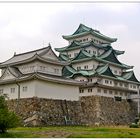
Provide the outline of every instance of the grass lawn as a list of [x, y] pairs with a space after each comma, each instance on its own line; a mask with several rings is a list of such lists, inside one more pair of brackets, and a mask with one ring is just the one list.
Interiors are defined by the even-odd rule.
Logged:
[[119, 127], [95, 127], [77, 126], [63, 126], [59, 127], [60, 126], [56, 127], [21, 127], [9, 130], [8, 133], [2, 134], [0, 134], [0, 137], [7, 138], [51, 138], [49, 137], [54, 138], [140, 138], [140, 128]]

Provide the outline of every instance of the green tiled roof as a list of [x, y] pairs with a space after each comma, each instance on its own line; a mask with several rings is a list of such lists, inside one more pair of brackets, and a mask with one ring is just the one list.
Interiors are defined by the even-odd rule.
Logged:
[[61, 48], [55, 48], [56, 51], [61, 52], [65, 52], [71, 50], [80, 49], [78, 48], [83, 49], [85, 49], [87, 47], [94, 47], [98, 49], [108, 50], [111, 49], [112, 48], [113, 49], [115, 54], [116, 55], [120, 55], [124, 53], [124, 51], [115, 50], [111, 47], [113, 46], [111, 46], [108, 44], [96, 44], [92, 41], [81, 43], [77, 41], [73, 41], [71, 44], [65, 47]]
[[102, 34], [97, 30], [95, 30], [86, 26], [82, 24], [80, 24], [78, 28], [72, 35], [68, 35], [64, 36], [64, 34], [62, 37], [67, 40], [77, 37], [86, 35], [87, 34], [91, 34], [97, 37], [101, 38], [110, 42], [114, 42], [118, 39], [114, 38], [111, 38], [106, 36]]
[[67, 55], [63, 54], [59, 54], [59, 57], [58, 57], [60, 61], [68, 61], [69, 59], [69, 57]]
[[80, 50], [80, 51], [77, 56], [73, 59], [72, 58], [72, 62], [73, 60], [77, 60], [87, 58], [91, 58], [93, 55], [90, 54], [84, 50]]
[[128, 71], [130, 72], [124, 72], [122, 75], [123, 78], [129, 80], [130, 81], [139, 82], [136, 78], [134, 72], [132, 71]]
[[114, 63], [121, 64], [121, 62], [119, 62], [119, 61], [116, 57], [114, 52], [113, 49], [109, 49], [111, 50], [106, 51], [98, 57], [100, 58]]
[[98, 75], [104, 75], [108, 76], [115, 77], [115, 76], [110, 69], [108, 64], [104, 65], [102, 65], [97, 67], [96, 71]]
[[122, 63], [118, 61], [118, 60], [115, 55], [113, 50], [111, 49], [108, 51], [107, 51], [102, 55], [98, 57], [99, 56], [92, 55], [85, 51], [86, 50], [81, 50], [77, 56], [73, 59], [72, 58], [72, 62], [70, 63], [75, 63], [83, 61], [87, 61], [92, 60], [100, 61], [100, 62], [113, 64], [120, 67], [128, 69], [134, 68], [131, 66], [129, 66]]
[[62, 75], [65, 76], [70, 76], [74, 74], [75, 72], [76, 74], [76, 71], [73, 67], [69, 66], [65, 66], [62, 70]]
[[95, 70], [81, 70], [71, 75], [70, 77], [74, 77], [78, 75], [86, 76], [87, 77], [92, 76], [97, 73], [96, 72]]

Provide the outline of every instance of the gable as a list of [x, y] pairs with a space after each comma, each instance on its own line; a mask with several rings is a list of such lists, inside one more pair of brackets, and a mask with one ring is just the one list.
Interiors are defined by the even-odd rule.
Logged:
[[57, 56], [56, 55], [52, 50], [53, 49], [49, 49], [46, 53], [42, 54], [41, 57], [50, 59], [54, 60], [58, 60]]
[[15, 79], [17, 77], [13, 75], [9, 70], [10, 69], [6, 69], [0, 78], [0, 80], [2, 80]]

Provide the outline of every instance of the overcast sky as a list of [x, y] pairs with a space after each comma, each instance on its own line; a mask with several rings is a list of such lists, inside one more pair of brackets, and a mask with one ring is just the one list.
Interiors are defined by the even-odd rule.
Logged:
[[116, 49], [121, 50], [125, 50], [125, 55], [119, 56], [119, 60], [129, 65], [134, 65], [134, 72], [140, 81], [140, 3], [0, 3], [0, 63], [12, 57], [14, 52], [19, 53], [41, 48], [48, 45], [50, 41], [52, 48], [61, 47], [65, 47], [68, 43], [61, 36], [71, 34], [77, 29], [80, 23], [82, 23], [88, 26], [98, 30], [102, 33], [108, 36], [118, 38], [117, 42], [111, 45]]

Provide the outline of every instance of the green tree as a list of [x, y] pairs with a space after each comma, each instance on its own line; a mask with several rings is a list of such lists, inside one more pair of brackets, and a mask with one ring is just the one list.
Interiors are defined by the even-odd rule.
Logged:
[[20, 123], [20, 119], [13, 113], [15, 112], [10, 112], [8, 109], [8, 107], [6, 103], [5, 98], [4, 96], [0, 96], [0, 133], [4, 133], [8, 130], [6, 129], [17, 127]]

